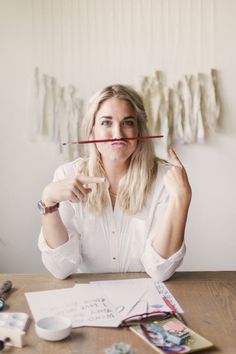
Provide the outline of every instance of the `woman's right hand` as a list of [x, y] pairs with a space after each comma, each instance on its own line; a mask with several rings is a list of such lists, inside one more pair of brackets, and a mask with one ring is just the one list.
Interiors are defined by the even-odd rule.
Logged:
[[69, 201], [73, 203], [86, 202], [88, 194], [91, 192], [91, 188], [85, 186], [92, 183], [104, 183], [106, 178], [102, 177], [80, 176], [74, 176], [76, 177], [69, 178], [59, 181], [48, 184], [43, 191], [42, 196], [42, 200], [46, 206], [50, 206], [54, 205], [63, 201]]

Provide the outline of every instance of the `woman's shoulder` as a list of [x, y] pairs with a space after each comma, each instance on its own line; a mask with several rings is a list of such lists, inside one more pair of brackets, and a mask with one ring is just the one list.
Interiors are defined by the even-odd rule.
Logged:
[[66, 163], [59, 166], [56, 170], [54, 174], [54, 179], [61, 179], [67, 177], [72, 177], [78, 174], [82, 164], [88, 159], [84, 158], [77, 158], [77, 159]]

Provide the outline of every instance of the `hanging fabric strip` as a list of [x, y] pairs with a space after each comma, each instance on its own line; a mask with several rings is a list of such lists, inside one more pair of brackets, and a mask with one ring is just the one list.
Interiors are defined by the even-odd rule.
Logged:
[[67, 161], [84, 154], [83, 146], [71, 146], [67, 149], [62, 150], [62, 143], [70, 141], [78, 141], [80, 137], [79, 134], [83, 114], [82, 109], [82, 101], [77, 96], [76, 89], [71, 85], [64, 87], [59, 86], [55, 78], [41, 73], [38, 68], [35, 68], [31, 88], [30, 115], [32, 123], [31, 134], [31, 138], [34, 139], [40, 137], [57, 145], [57, 150], [64, 155]]

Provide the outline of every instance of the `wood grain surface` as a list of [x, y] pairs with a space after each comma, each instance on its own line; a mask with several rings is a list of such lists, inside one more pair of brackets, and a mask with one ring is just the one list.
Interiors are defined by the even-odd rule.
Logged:
[[[109, 348], [115, 343], [124, 342], [130, 344], [133, 350], [136, 350], [136, 354], [154, 354], [155, 352], [145, 343], [127, 328], [120, 329], [102, 328], [81, 328], [73, 329], [70, 337], [63, 341], [53, 343], [41, 340], [35, 333], [34, 326], [34, 322], [24, 294], [26, 292], [65, 288], [73, 286], [75, 282], [84, 283], [95, 280], [121, 279], [147, 277], [144, 273], [111, 273], [107, 274], [80, 274], [74, 275], [65, 280], [58, 280], [47, 274], [0, 274], [0, 283], [8, 279], [13, 282], [13, 289], [7, 300], [8, 307], [6, 311], [16, 312], [18, 311], [28, 313], [31, 318], [30, 325], [27, 331], [26, 338], [26, 345], [23, 349], [11, 348], [7, 353], [33, 354], [31, 353], [50, 354], [54, 353], [59, 354], [104, 354], [105, 348]], [[184, 311], [183, 316], [190, 328], [208, 339], [215, 344], [215, 347], [201, 353], [210, 354], [236, 354], [236, 272], [177, 272], [172, 278], [165, 283], [170, 290], [179, 302]]]

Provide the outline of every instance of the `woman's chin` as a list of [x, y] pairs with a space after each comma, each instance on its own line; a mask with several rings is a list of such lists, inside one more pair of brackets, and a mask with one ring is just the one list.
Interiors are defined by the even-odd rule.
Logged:
[[105, 157], [107, 161], [115, 162], [119, 162], [123, 163], [127, 162], [128, 159], [129, 161], [130, 155], [125, 154], [120, 152], [115, 152], [117, 153], [112, 153], [106, 156], [107, 157], [103, 156]]

